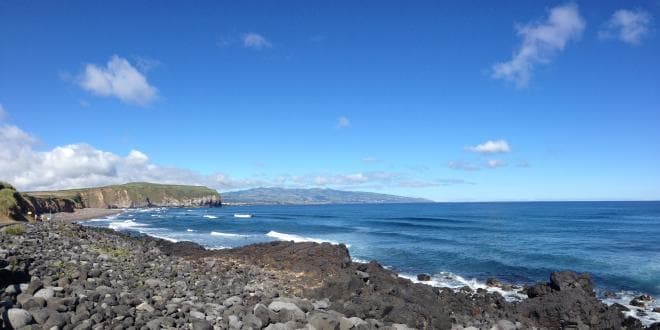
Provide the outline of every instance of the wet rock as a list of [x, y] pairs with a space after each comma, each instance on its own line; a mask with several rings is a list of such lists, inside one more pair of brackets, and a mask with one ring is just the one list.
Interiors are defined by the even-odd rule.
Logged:
[[627, 307], [618, 303], [615, 303], [609, 307], [620, 311], [622, 312], [629, 311], [631, 310]]
[[646, 302], [637, 298], [633, 298], [629, 303], [630, 305], [640, 307], [644, 307], [646, 306]]
[[418, 274], [417, 276], [417, 280], [420, 281], [429, 281], [431, 280], [431, 276], [427, 274]]
[[647, 294], [643, 294], [635, 298], [642, 301], [646, 301], [648, 302], [653, 300], [653, 297]]
[[604, 298], [618, 298], [618, 295], [614, 292], [610, 290], [608, 290], [604, 292], [603, 295]]
[[499, 280], [496, 278], [488, 278], [486, 281], [486, 285], [492, 287], [501, 287], [503, 283]]

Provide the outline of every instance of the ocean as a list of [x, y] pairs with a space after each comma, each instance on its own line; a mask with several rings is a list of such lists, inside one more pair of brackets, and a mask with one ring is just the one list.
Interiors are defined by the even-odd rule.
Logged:
[[[284, 206], [237, 206], [188, 209], [174, 208], [130, 209], [116, 216], [84, 222], [85, 225], [137, 232], [173, 241], [192, 241], [213, 249], [237, 247], [253, 243], [282, 240], [346, 243], [354, 261], [374, 260], [406, 277], [415, 280], [416, 274], [425, 273], [432, 275], [432, 285], [458, 288], [467, 285], [474, 288], [485, 287], [485, 280], [492, 277], [517, 285], [547, 280], [551, 271], [570, 270], [591, 273], [596, 285], [598, 294], [607, 304], [616, 302], [626, 305], [634, 296], [644, 293], [654, 296], [657, 300], [642, 313], [635, 312], [646, 323], [660, 321], [660, 313], [651, 312], [660, 297], [660, 202], [522, 202], [518, 203], [452, 203]], [[506, 292], [499, 290], [509, 300], [526, 298], [515, 290]]]

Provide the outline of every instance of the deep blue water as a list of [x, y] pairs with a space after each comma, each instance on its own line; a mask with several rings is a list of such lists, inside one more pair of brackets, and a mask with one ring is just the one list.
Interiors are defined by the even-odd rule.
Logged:
[[[278, 239], [313, 240], [346, 243], [353, 257], [362, 260], [375, 260], [403, 274], [430, 273], [439, 284], [457, 280], [497, 278], [520, 284], [546, 280], [551, 271], [569, 269], [592, 274], [599, 289], [628, 290], [660, 296], [660, 202], [532, 202], [528, 203], [467, 203], [289, 206], [255, 206], [194, 209], [164, 209], [128, 210], [115, 218], [86, 222], [90, 225], [137, 231], [164, 238], [194, 241], [211, 248], [233, 247]], [[233, 214], [252, 214], [253, 218], [236, 218]]]

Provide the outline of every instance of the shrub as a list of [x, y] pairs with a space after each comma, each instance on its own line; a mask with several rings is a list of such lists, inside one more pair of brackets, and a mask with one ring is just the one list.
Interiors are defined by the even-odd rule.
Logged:
[[15, 225], [11, 225], [4, 228], [3, 230], [6, 234], [11, 235], [17, 236], [22, 235], [25, 231], [24, 225], [16, 224]]

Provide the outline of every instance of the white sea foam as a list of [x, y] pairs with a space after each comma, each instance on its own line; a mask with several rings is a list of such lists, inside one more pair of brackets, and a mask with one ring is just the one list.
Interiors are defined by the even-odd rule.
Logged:
[[210, 234], [214, 236], [231, 237], [247, 237], [250, 235], [245, 235], [230, 233], [226, 233], [214, 231], [210, 231], [212, 232]]
[[351, 258], [352, 262], [363, 263], [369, 263], [370, 261], [363, 259], [352, 257]]
[[209, 250], [221, 250], [228, 249], [231, 247], [219, 246], [214, 246], [212, 247], [208, 247]]
[[175, 239], [166, 236], [151, 234], [147, 234], [152, 237], [161, 239], [169, 241], [175, 243], [179, 242], [179, 240]]
[[185, 231], [190, 232], [194, 232], [196, 231], [192, 229], [188, 229]]
[[108, 228], [115, 230], [131, 229], [148, 226], [148, 225], [141, 223], [135, 222], [133, 218], [128, 220], [113, 222], [111, 222], [108, 226]]
[[491, 287], [475, 279], [467, 279], [459, 275], [448, 272], [442, 272], [433, 276], [432, 276], [430, 281], [419, 281], [416, 276], [404, 274], [399, 274], [400, 277], [408, 279], [415, 283], [420, 283], [430, 285], [436, 287], [445, 287], [457, 290], [463, 287], [467, 286], [473, 290], [484, 289], [490, 292], [498, 292], [508, 301], [519, 301], [527, 298], [527, 294], [519, 293], [520, 288], [514, 288], [511, 290], [504, 290], [501, 288], [495, 287]]
[[338, 242], [330, 240], [321, 239], [299, 236], [300, 235], [282, 233], [274, 231], [270, 231], [265, 235], [283, 241], [306, 242], [310, 242], [323, 243], [325, 242], [333, 244], [339, 244]]
[[217, 216], [209, 215], [205, 215], [202, 217], [210, 219], [215, 219], [219, 218]]
[[253, 216], [250, 214], [234, 214], [233, 216], [236, 218], [250, 218]]
[[660, 303], [656, 298], [647, 303], [645, 307], [641, 307], [630, 305], [630, 302], [636, 297], [640, 296], [640, 293], [628, 291], [616, 292], [615, 296], [602, 299], [605, 304], [610, 305], [617, 303], [626, 307], [630, 310], [623, 313], [626, 317], [631, 316], [640, 320], [643, 325], [647, 326], [660, 321], [660, 313], [656, 312], [653, 312], [653, 308], [660, 307]]

